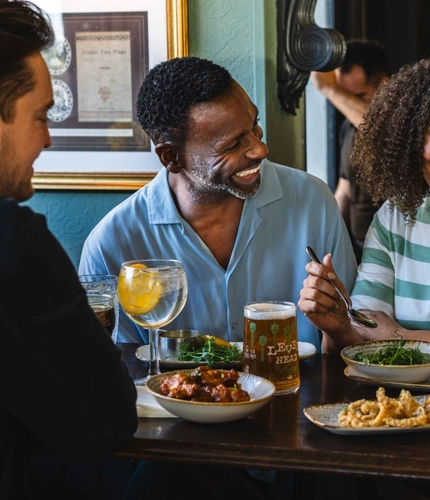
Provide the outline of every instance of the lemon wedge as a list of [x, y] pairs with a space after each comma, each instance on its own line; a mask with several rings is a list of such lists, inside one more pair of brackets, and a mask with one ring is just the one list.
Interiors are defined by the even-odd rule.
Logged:
[[209, 340], [210, 338], [214, 339], [215, 343], [215, 344], [220, 345], [231, 347], [231, 343], [221, 338], [211, 335], [204, 335], [205, 338]]
[[[158, 279], [160, 273], [156, 270], [149, 269], [144, 265], [140, 263], [131, 264], [128, 268], [122, 270], [119, 277], [118, 286], [118, 297], [122, 307], [128, 314], [137, 315], [143, 315], [148, 313], [156, 307], [159, 301], [161, 296], [164, 292], [164, 286]], [[139, 269], [147, 269], [148, 270], [139, 272]]]

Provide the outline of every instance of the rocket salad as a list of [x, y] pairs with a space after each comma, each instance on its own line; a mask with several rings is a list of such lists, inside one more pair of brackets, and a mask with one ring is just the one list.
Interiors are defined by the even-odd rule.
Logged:
[[213, 336], [206, 336], [202, 335], [197, 337], [193, 338], [186, 342], [179, 343], [178, 352], [178, 361], [198, 363], [204, 362], [211, 366], [221, 363], [240, 362], [242, 358], [242, 352], [237, 345], [226, 342]]
[[430, 363], [430, 354], [423, 353], [417, 348], [404, 348], [405, 342], [402, 336], [401, 339], [391, 345], [382, 348], [378, 348], [374, 353], [370, 354], [362, 352], [357, 352], [355, 355], [355, 360], [368, 364], [387, 365], [413, 365]]

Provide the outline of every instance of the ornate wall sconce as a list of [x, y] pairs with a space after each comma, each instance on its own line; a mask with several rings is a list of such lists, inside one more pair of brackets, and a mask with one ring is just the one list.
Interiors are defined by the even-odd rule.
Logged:
[[314, 20], [315, 5], [317, 0], [277, 0], [277, 69], [278, 95], [282, 109], [294, 116], [299, 105], [299, 101], [309, 78], [310, 71], [330, 71], [342, 64], [346, 51], [346, 45], [343, 35], [332, 29], [324, 29], [317, 26]]

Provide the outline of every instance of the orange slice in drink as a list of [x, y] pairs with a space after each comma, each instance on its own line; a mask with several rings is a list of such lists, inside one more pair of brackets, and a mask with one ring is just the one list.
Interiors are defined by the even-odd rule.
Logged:
[[[128, 314], [137, 315], [143, 315], [148, 313], [156, 307], [164, 290], [163, 284], [158, 280], [159, 272], [148, 268], [144, 265], [140, 263], [135, 263], [122, 270], [119, 277], [118, 286], [118, 296], [122, 307]], [[132, 268], [142, 268], [141, 272]]]

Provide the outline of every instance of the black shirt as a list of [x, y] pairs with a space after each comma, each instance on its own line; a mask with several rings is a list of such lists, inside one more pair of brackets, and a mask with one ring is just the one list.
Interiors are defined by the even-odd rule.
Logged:
[[135, 405], [136, 393], [133, 383], [120, 359], [120, 353], [90, 308], [71, 261], [59, 243], [47, 228], [45, 218], [26, 207], [21, 207], [13, 201], [0, 198], [0, 433], [0, 499], [24, 498], [30, 453], [35, 440], [49, 451], [64, 459], [98, 461], [108, 457], [112, 450], [131, 437], [138, 425]]

